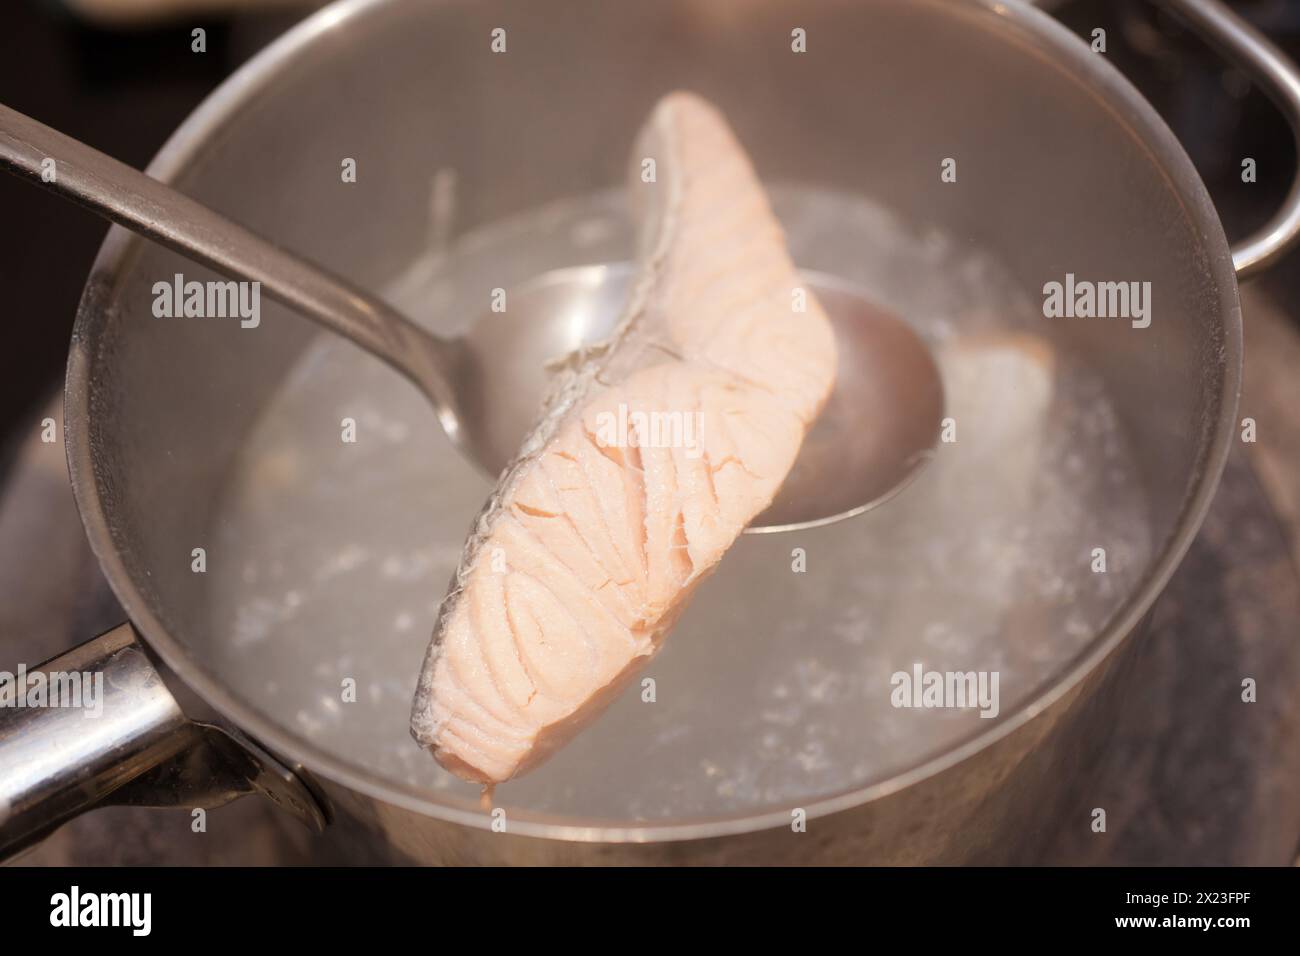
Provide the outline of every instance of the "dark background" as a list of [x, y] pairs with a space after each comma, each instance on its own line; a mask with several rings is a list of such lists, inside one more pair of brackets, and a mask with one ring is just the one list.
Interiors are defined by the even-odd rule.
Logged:
[[[177, 21], [111, 28], [91, 25], [51, 0], [5, 0], [0, 6], [0, 102], [142, 169], [191, 110], [242, 62], [312, 9], [310, 4], [298, 9], [185, 18]], [[5, 333], [0, 350], [0, 436], [9, 436], [26, 426], [38, 428], [41, 408], [61, 379], [73, 321], [83, 285], [108, 225], [96, 216], [11, 177], [0, 174], [0, 307]], [[202, 26], [207, 32], [207, 52], [191, 52], [191, 29]]]

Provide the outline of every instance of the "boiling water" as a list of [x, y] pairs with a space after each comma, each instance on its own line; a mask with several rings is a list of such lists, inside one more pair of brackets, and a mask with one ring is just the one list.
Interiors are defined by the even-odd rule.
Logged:
[[[998, 333], [1041, 330], [1042, 318], [993, 261], [937, 235], [915, 235], [879, 207], [851, 196], [790, 187], [773, 193], [797, 263], [852, 281], [915, 326], [940, 358], [955, 435], [912, 486], [877, 511], [820, 529], [741, 538], [691, 604], [660, 654], [603, 717], [541, 768], [498, 789], [497, 804], [583, 818], [663, 820], [789, 806], [882, 778], [991, 723], [976, 710], [895, 707], [895, 672], [996, 672], [1000, 713], [1005, 716], [1082, 649], [1135, 583], [1150, 555], [1145, 503], [1112, 407], [1097, 378], [1062, 355], [1046, 358], [1036, 347], [999, 348]], [[469, 526], [491, 484], [449, 444], [426, 401], [405, 381], [343, 340], [322, 334], [292, 372], [250, 436], [221, 504], [217, 546], [236, 560], [216, 562], [210, 574], [218, 646], [206, 649], [212, 666], [267, 714], [327, 751], [398, 781], [473, 800], [478, 790], [444, 773], [407, 733], [409, 706], [423, 653]], [[475, 233], [415, 264], [387, 296], [408, 314], [440, 333], [456, 334], [486, 311], [490, 292], [560, 266], [628, 259], [634, 242], [621, 199], [612, 193], [560, 204]], [[1094, 548], [1105, 548], [1106, 573], [1094, 572]], [[355, 442], [342, 441], [343, 419], [355, 421]], [[355, 701], [344, 701], [347, 680], [355, 681]]]

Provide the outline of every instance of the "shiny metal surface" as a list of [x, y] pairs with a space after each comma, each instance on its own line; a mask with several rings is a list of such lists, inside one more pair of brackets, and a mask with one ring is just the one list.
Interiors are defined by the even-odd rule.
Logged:
[[326, 820], [317, 797], [287, 768], [236, 732], [191, 721], [184, 715], [129, 624], [124, 624], [30, 671], [45, 674], [49, 686], [70, 689], [30, 704], [10, 693], [0, 711], [0, 860], [19, 852], [74, 816], [105, 803], [212, 808], [249, 793], [262, 793], [317, 830]]
[[[803, 445], [794, 467], [771, 506], [752, 523], [746, 533], [767, 533], [812, 527], [860, 514], [898, 492], [924, 467], [938, 441], [944, 408], [942, 383], [931, 352], [907, 324], [871, 304], [864, 292], [831, 276], [805, 272], [805, 278], [834, 325], [840, 357], [835, 390]], [[562, 356], [583, 345], [597, 342], [613, 331], [630, 290], [634, 267], [624, 262], [552, 270], [514, 290], [507, 312], [482, 316], [466, 335], [474, 356], [491, 356], [492, 369], [479, 370], [481, 381], [510, 382], [509, 387], [475, 388], [472, 416], [477, 460], [503, 467], [521, 446], [546, 391], [549, 373], [543, 357]]]
[[[436, 168], [460, 170], [464, 227], [618, 178], [626, 145], [610, 134], [611, 117], [640, 115], [664, 88], [691, 85], [727, 110], [765, 175], [791, 175], [882, 195], [905, 218], [1002, 252], [1028, 291], [1064, 271], [1147, 278], [1160, 290], [1163, 321], [1124, 337], [1096, 324], [1044, 324], [1044, 335], [1103, 372], [1140, 460], [1157, 552], [1137, 586], [1087, 648], [1022, 707], [878, 784], [803, 800], [809, 831], [792, 832], [790, 806], [723, 818], [576, 822], [520, 813], [498, 834], [483, 810], [365, 772], [262, 716], [245, 693], [204, 668], [192, 649], [210, 639], [203, 584], [175, 554], [178, 543], [202, 539], [221, 472], [310, 332], [286, 313], [265, 324], [256, 350], [236, 346], [238, 331], [137, 320], [142, 292], [175, 258], [111, 230], [87, 287], [71, 352], [65, 405], [69, 465], [90, 541], [119, 598], [148, 641], [181, 679], [249, 736], [311, 770], [358, 855], [434, 862], [908, 862], [1018, 859], [1106, 741], [1109, 700], [1124, 692], [1145, 616], [1186, 550], [1207, 509], [1234, 433], [1241, 358], [1240, 315], [1231, 253], [1203, 184], [1167, 127], [1116, 70], [1048, 17], [1017, 2], [890, 0], [853, 5], [809, 4], [799, 12], [820, 53], [766, 86], [751, 70], [789, 30], [788, 5], [756, 1], [734, 20], [723, 7], [683, 2], [648, 6], [472, 4], [347, 0], [309, 20], [248, 65], [187, 121], [149, 169], [151, 174], [373, 288], [426, 241], [429, 223], [410, 192]], [[345, 155], [360, 136], [372, 144], [370, 188], [322, 202], [338, 167], [308, 174], [319, 157]], [[514, 43], [509, 58], [488, 59], [478, 43], [503, 21], [520, 37], [542, 29], [551, 40], [545, 51]], [[937, 159], [955, 154], [977, 189], [937, 187]], [[245, 179], [251, 155], [280, 160]], [[526, 171], [515, 161], [521, 136], [530, 146]], [[834, 97], [851, 95], [853, 109], [836, 111]], [[582, 58], [584, 70], [554, 69]], [[375, 130], [403, 130], [388, 142]]]
[[[468, 357], [458, 342], [443, 341], [414, 325], [381, 300], [268, 241], [162, 183], [74, 139], [0, 104], [0, 167], [60, 195], [228, 277], [259, 284], [271, 297], [361, 346], [409, 378], [430, 400], [452, 441], [462, 441], [466, 429], [459, 403], [468, 387], [481, 379], [462, 368]], [[54, 159], [54, 178], [45, 177], [44, 161]]]
[[[1291, 130], [1298, 150], [1300, 150], [1300, 76], [1288, 58], [1254, 27], [1218, 0], [1163, 0], [1168, 7], [1257, 82], [1283, 114]], [[1296, 175], [1282, 207], [1258, 231], [1233, 245], [1232, 252], [1235, 267], [1239, 278], [1246, 278], [1265, 269], [1293, 245], [1300, 233], [1300, 174]]]
[[755, 519], [746, 533], [782, 532], [820, 526], [865, 513], [903, 491], [930, 461], [940, 437], [945, 407], [942, 381], [933, 356], [909, 325], [871, 302], [866, 292], [831, 276], [805, 272], [805, 278], [835, 326], [839, 359], [836, 387], [820, 417], [805, 439], [794, 467], [769, 508]]
[[[264, 239], [175, 190], [86, 145], [0, 104], [0, 166], [228, 277], [261, 285], [271, 297], [362, 347], [403, 374], [427, 396], [448, 436], [494, 476], [514, 458], [537, 417], [548, 387], [547, 364], [613, 331], [631, 289], [627, 268], [542, 275], [518, 291], [509, 310], [483, 315], [462, 339], [443, 339], [420, 328], [380, 299]], [[777, 500], [749, 529], [761, 532], [793, 530], [859, 514], [895, 493], [924, 465], [938, 437], [943, 395], [937, 369], [925, 346], [906, 325], [881, 314], [866, 322], [871, 309], [850, 307], [844, 294], [831, 295], [838, 308], [827, 308], [843, 352], [834, 393]], [[890, 425], [883, 435], [859, 427], [863, 408], [873, 408]], [[575, 341], [575, 321], [593, 320]], [[57, 175], [48, 179], [43, 163], [53, 158]], [[607, 290], [593, 284], [601, 276], [612, 282]]]
[[14, 852], [115, 789], [176, 754], [188, 744], [188, 722], [138, 644], [129, 625], [124, 625], [35, 669], [62, 675], [100, 675], [99, 715], [88, 706], [0, 707], [0, 789], [0, 805], [8, 809], [1, 831], [0, 857]]

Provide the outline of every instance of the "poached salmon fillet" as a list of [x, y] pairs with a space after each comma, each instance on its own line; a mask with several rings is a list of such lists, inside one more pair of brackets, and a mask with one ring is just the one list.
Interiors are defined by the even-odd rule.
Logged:
[[693, 94], [673, 93], [659, 102], [640, 133], [632, 155], [629, 190], [641, 233], [637, 275], [619, 324], [607, 340], [565, 360], [536, 425], [477, 519], [439, 617], [417, 686], [411, 722], [412, 734], [446, 769], [468, 780], [494, 785], [539, 764], [607, 706], [635, 672], [653, 657], [694, 591], [748, 524], [772, 502], [835, 381], [836, 351], [831, 326], [812, 292], [803, 288], [767, 198], [747, 157], [718, 110]]

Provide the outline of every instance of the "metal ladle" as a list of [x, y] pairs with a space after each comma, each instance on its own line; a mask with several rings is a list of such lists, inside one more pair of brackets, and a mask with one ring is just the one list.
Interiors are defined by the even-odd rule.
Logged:
[[[260, 283], [267, 295], [354, 342], [407, 377], [429, 398], [448, 437], [494, 477], [515, 453], [535, 421], [547, 386], [547, 362], [610, 331], [626, 301], [632, 269], [625, 264], [560, 269], [536, 278], [511, 293], [509, 311], [485, 315], [463, 338], [445, 339], [424, 330], [378, 298], [262, 238], [160, 182], [96, 150], [0, 104], [0, 167], [88, 208], [129, 229], [233, 279]], [[758, 533], [814, 526], [863, 512], [904, 486], [929, 458], [938, 437], [943, 405], [939, 374], [927, 348], [905, 323], [875, 308], [855, 289], [826, 276], [805, 275], [834, 325], [840, 360], [836, 387], [775, 501], [747, 530]], [[54, 177], [44, 177], [45, 161], [53, 159]]]

